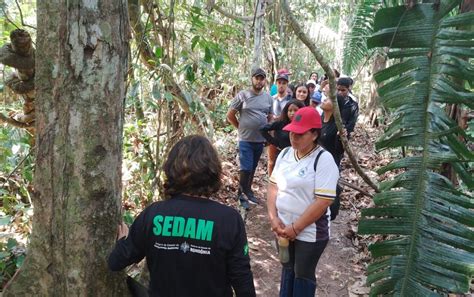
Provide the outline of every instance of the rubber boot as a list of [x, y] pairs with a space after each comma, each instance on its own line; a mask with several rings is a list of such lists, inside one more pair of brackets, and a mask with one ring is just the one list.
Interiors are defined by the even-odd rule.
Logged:
[[301, 278], [295, 278], [294, 282], [293, 291], [293, 296], [296, 297], [313, 297], [315, 296], [316, 286], [316, 282], [312, 280]]
[[283, 267], [282, 270], [280, 286], [280, 290], [279, 297], [293, 297], [293, 292], [295, 276], [294, 270], [290, 268], [287, 268]]
[[249, 209], [249, 200], [247, 195], [248, 191], [248, 188], [249, 180], [251, 172], [242, 170], [238, 173], [240, 173], [239, 181], [239, 185], [238, 198], [242, 207], [245, 209]]
[[255, 204], [259, 204], [259, 200], [255, 197], [253, 192], [252, 189], [252, 185], [255, 173], [255, 169], [254, 171], [250, 172], [249, 179], [248, 178], [247, 192], [245, 192], [248, 198], [249, 202]]

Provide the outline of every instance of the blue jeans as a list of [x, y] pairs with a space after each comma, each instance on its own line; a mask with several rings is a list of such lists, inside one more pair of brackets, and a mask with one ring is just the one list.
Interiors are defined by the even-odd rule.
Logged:
[[255, 170], [258, 164], [258, 162], [263, 151], [264, 144], [262, 143], [251, 142], [243, 141], [239, 141], [239, 149], [240, 171], [247, 171], [251, 172]]

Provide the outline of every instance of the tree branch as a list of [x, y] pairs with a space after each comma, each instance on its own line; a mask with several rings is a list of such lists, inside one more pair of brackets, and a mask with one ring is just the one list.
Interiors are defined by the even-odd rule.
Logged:
[[147, 68], [154, 68], [154, 56], [151, 48], [145, 37], [145, 31], [142, 24], [140, 20], [139, 7], [138, 0], [128, 0], [129, 15], [130, 21], [131, 26], [134, 33], [135, 41], [137, 44], [139, 56], [141, 61], [145, 64]]
[[282, 8], [286, 14], [289, 22], [295, 33], [302, 42], [307, 46], [326, 73], [328, 75], [330, 91], [329, 96], [334, 106], [334, 113], [333, 113], [340, 137], [342, 143], [353, 166], [356, 171], [367, 184], [377, 192], [380, 192], [376, 184], [365, 173], [359, 165], [356, 158], [353, 153], [347, 138], [343, 132], [344, 128], [342, 123], [341, 116], [336, 96], [336, 82], [334, 72], [324, 57], [307, 35], [304, 32], [297, 22], [289, 7], [287, 0], [281, 0]]
[[260, 15], [244, 16], [239, 16], [226, 12], [223, 8], [216, 4], [215, 4], [211, 7], [207, 7], [208, 11], [210, 11], [213, 9], [214, 9], [223, 15], [231, 19], [238, 21], [249, 22], [253, 22], [255, 18], [258, 18], [264, 16], [265, 12], [264, 10]]
[[[174, 78], [172, 69], [167, 64], [155, 65], [154, 60], [154, 55], [151, 50], [142, 25], [139, 16], [139, 5], [138, 0], [128, 0], [130, 20], [133, 29], [136, 42], [139, 44], [138, 49], [140, 57], [146, 68], [152, 71], [160, 71], [167, 87], [169, 87], [179, 106], [187, 115], [189, 115], [196, 127], [197, 127], [205, 134], [212, 138], [213, 134], [212, 120], [210, 119], [209, 112], [200, 100], [196, 102], [205, 110], [204, 114], [207, 125], [207, 132], [202, 120], [197, 118], [196, 113], [191, 112], [189, 103], [185, 92], [181, 88]], [[161, 21], [157, 24], [161, 33], [166, 33], [167, 31]], [[149, 15], [153, 14], [152, 7], [144, 6]]]
[[18, 1], [16, 0], [15, 1], [15, 2], [17, 6], [19, 13], [22, 26], [27, 27], [29, 27], [35, 30], [37, 29], [33, 26], [29, 25], [24, 22], [22, 11]]
[[209, 131], [206, 131], [206, 127], [203, 125], [203, 121], [197, 118], [197, 113], [191, 112], [190, 108], [190, 104], [189, 100], [193, 100], [190, 98], [188, 99], [185, 93], [174, 79], [173, 74], [171, 68], [167, 65], [162, 64], [160, 67], [163, 77], [166, 81], [168, 86], [170, 87], [173, 94], [177, 100], [179, 106], [184, 110], [186, 114], [190, 115], [191, 118], [195, 125], [200, 128], [203, 133], [212, 139], [214, 133], [212, 123], [212, 121], [209, 116], [209, 112], [202, 102], [199, 100], [195, 100], [204, 110], [205, 122], [207, 122], [207, 127]]
[[14, 26], [15, 28], [20, 29], [8, 16], [8, 15], [4, 8], [2, 6], [3, 15], [4, 15], [6, 20]]
[[35, 61], [34, 55], [32, 56], [27, 56], [29, 57], [22, 56], [13, 51], [11, 47], [11, 44], [6, 44], [0, 48], [0, 63], [17, 69], [34, 69]]
[[9, 125], [20, 128], [27, 128], [32, 127], [35, 125], [19, 122], [12, 118], [8, 117], [1, 113], [0, 114], [0, 122], [9, 124]]
[[369, 197], [372, 198], [373, 196], [373, 195], [364, 190], [359, 187], [349, 183], [349, 182], [341, 178], [340, 178], [338, 182], [341, 186], [343, 186], [348, 187], [357, 191], [364, 195]]

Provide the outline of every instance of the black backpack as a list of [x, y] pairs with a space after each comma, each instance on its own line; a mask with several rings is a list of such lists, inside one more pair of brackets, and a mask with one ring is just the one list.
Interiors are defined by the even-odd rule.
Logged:
[[[333, 203], [330, 205], [331, 215], [331, 220], [334, 220], [337, 216], [339, 212], [340, 206], [340, 194], [342, 190], [342, 188], [337, 183], [336, 192], [336, 196]], [[323, 149], [317, 154], [314, 164], [314, 170], [316, 173], [317, 169], [317, 166], [320, 156], [327, 150]], [[285, 148], [283, 152], [281, 153], [283, 153], [282, 157], [284, 157], [287, 152], [288, 152], [289, 148]]]

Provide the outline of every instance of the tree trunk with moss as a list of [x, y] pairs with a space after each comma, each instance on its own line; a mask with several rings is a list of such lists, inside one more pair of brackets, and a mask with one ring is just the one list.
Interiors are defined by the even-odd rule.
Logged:
[[125, 82], [128, 64], [128, 50], [129, 26], [126, 0], [80, 1], [38, 1], [37, 19], [38, 23], [36, 61], [36, 137], [37, 155], [33, 201], [34, 210], [33, 227], [26, 260], [4, 291], [4, 296], [128, 296], [123, 273], [109, 273], [106, 262], [107, 257], [114, 245], [118, 223], [121, 219], [121, 158], [123, 115], [123, 102], [126, 90]]

